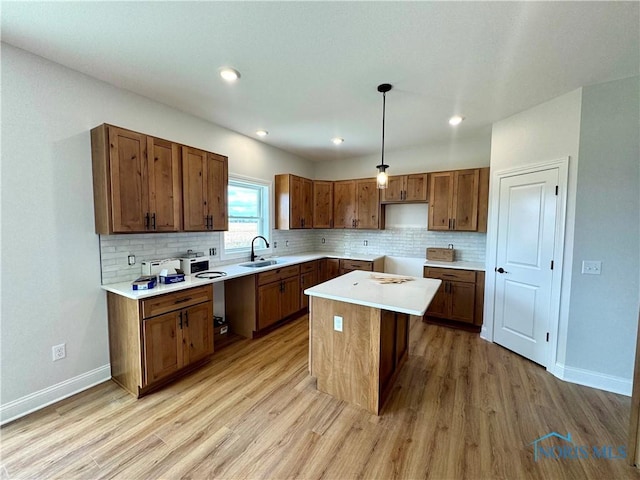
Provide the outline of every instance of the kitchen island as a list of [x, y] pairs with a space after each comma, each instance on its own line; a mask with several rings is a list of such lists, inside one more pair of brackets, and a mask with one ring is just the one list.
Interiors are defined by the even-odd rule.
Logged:
[[356, 405], [378, 415], [408, 354], [409, 318], [413, 315], [422, 317], [441, 284], [441, 280], [359, 271], [354, 271], [308, 289], [304, 293], [310, 296], [309, 331], [309, 367], [311, 375], [317, 379], [317, 389], [337, 398]]

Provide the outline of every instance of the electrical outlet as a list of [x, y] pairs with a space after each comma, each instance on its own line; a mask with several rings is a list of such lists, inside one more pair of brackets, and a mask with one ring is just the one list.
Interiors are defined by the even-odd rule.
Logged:
[[321, 239], [321, 243], [324, 244], [326, 243], [326, 241], [324, 237]]
[[364, 246], [368, 246], [368, 240], [364, 240]]
[[285, 242], [285, 247], [288, 247], [289, 246], [289, 242], [287, 239]]
[[342, 332], [343, 330], [343, 317], [339, 316], [335, 315], [337, 316], [334, 316], [334, 330], [337, 331]]
[[277, 241], [274, 241], [273, 244], [273, 248], [276, 249], [277, 247]]
[[217, 252], [215, 247], [213, 247], [209, 249], [209, 255], [211, 256], [215, 256]]
[[53, 361], [55, 361], [63, 359], [66, 357], [66, 344], [64, 343], [52, 347], [52, 357]]
[[601, 273], [601, 261], [583, 261], [582, 264], [582, 269], [581, 273], [584, 274], [600, 275]]
[[135, 255], [129, 255], [128, 258], [128, 265], [135, 265], [136, 262]]

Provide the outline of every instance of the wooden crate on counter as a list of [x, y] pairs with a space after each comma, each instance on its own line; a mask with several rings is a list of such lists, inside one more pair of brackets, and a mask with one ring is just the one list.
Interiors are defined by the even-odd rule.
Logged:
[[451, 248], [440, 248], [430, 247], [426, 249], [426, 256], [427, 260], [440, 261], [453, 262], [455, 259], [455, 250]]

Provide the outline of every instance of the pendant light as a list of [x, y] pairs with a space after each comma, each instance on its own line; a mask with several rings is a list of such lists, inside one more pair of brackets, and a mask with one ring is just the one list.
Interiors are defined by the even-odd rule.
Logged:
[[384, 149], [385, 131], [385, 127], [386, 93], [392, 89], [392, 84], [380, 84], [377, 88], [378, 92], [383, 93], [383, 104], [382, 127], [382, 146], [381, 163], [375, 167], [378, 169], [377, 180], [377, 186], [379, 189], [383, 189], [387, 188], [388, 182], [388, 176], [386, 173], [386, 169], [390, 167], [384, 163]]

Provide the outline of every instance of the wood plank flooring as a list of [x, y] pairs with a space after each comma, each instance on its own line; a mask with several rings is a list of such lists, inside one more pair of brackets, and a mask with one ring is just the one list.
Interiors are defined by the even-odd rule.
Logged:
[[[575, 445], [626, 447], [630, 398], [561, 382], [540, 367], [496, 345], [482, 341], [477, 334], [419, 322], [412, 323], [410, 355], [379, 418], [317, 391], [307, 369], [308, 320], [306, 316], [258, 340], [241, 340], [216, 353], [211, 363], [180, 381], [137, 401], [110, 381], [5, 426], [0, 431], [0, 479], [26, 478], [45, 479], [176, 479], [181, 478], [264, 479], [387, 479], [592, 478], [597, 479], [640, 478], [638, 471], [622, 459], [571, 458], [534, 460], [532, 441], [548, 433], [571, 434]], [[556, 439], [544, 440], [545, 447], [564, 445]]]

